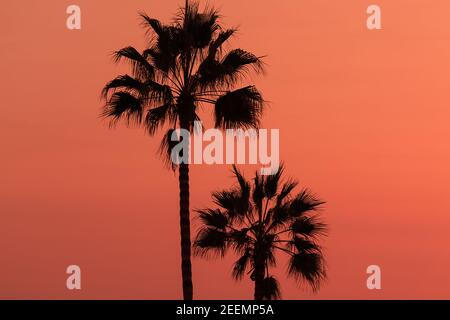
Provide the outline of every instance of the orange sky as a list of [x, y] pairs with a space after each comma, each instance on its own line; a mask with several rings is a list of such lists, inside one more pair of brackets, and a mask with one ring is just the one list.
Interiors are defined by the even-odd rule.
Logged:
[[[450, 4], [447, 0], [345, 1], [316, 0], [264, 1], [221, 0], [213, 2], [222, 10], [226, 26], [240, 26], [240, 33], [233, 45], [267, 56], [268, 75], [254, 80], [271, 104], [264, 117], [263, 128], [281, 128], [281, 157], [286, 163], [288, 174], [297, 178], [327, 201], [325, 216], [332, 230], [325, 244], [330, 278], [318, 295], [299, 290], [293, 281], [285, 279], [283, 262], [277, 272], [285, 299], [335, 298], [380, 299], [450, 298], [450, 234], [450, 148], [448, 143], [450, 110], [450, 27], [448, 20]], [[101, 105], [100, 90], [106, 82], [125, 70], [112, 64], [109, 53], [130, 44], [143, 48], [145, 37], [136, 14], [140, 9], [167, 22], [182, 1], [130, 0], [125, 2], [76, 0], [72, 1], [5, 1], [0, 12], [0, 31], [2, 46], [0, 53], [1, 82], [0, 169], [0, 298], [104, 298], [177, 299], [181, 297], [179, 261], [178, 189], [176, 175], [166, 170], [156, 155], [159, 138], [150, 139], [140, 130], [121, 127], [112, 131], [98, 117]], [[199, 298], [252, 298], [251, 281], [236, 283], [230, 278], [232, 257], [221, 261], [193, 260], [195, 295]], [[204, 166], [191, 169], [191, 201], [193, 209], [210, 205], [210, 192], [232, 183], [228, 166]], [[381, 5], [383, 30], [370, 32], [365, 26], [367, 6], [374, 3]], [[372, 264], [381, 265], [383, 290], [370, 292], [366, 287], [366, 267]], [[66, 7], [74, 2], [82, 8], [82, 31], [66, 30]], [[82, 268], [82, 291], [67, 291], [65, 269], [71, 263]]]

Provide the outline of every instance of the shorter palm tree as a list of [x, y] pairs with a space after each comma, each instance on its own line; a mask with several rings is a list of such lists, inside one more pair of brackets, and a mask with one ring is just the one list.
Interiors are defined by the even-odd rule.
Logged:
[[214, 208], [198, 210], [200, 220], [203, 224], [199, 230], [194, 244], [195, 254], [205, 257], [216, 255], [223, 257], [228, 249], [233, 249], [240, 258], [235, 262], [232, 274], [236, 280], [242, 279], [246, 272], [255, 283], [254, 290], [254, 300], [265, 300], [280, 299], [280, 291], [278, 281], [270, 272], [270, 268], [276, 265], [276, 251], [289, 255], [288, 275], [293, 277], [301, 283], [309, 284], [314, 291], [318, 290], [321, 283], [326, 277], [324, 258], [321, 248], [317, 241], [322, 236], [326, 235], [326, 225], [320, 221], [318, 209], [325, 203], [317, 199], [305, 188], [296, 194], [292, 194], [298, 183], [292, 179], [282, 182], [283, 165], [275, 175], [267, 176], [255, 175], [252, 186], [237, 168], [233, 165], [233, 173], [238, 182], [237, 186], [231, 189], [213, 193], [214, 202], [220, 208]]

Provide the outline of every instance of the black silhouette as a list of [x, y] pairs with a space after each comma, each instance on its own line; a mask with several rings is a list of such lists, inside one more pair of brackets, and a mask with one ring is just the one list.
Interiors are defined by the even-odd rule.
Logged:
[[276, 265], [276, 251], [290, 255], [288, 274], [293, 277], [310, 285], [314, 291], [318, 290], [321, 283], [326, 277], [324, 258], [321, 248], [317, 241], [319, 237], [326, 234], [326, 225], [320, 222], [318, 209], [324, 202], [316, 199], [306, 188], [293, 195], [293, 191], [297, 184], [294, 180], [281, 181], [283, 170], [282, 166], [276, 175], [268, 176], [260, 176], [257, 172], [254, 178], [252, 187], [237, 168], [233, 166], [234, 175], [238, 183], [237, 187], [231, 189], [213, 193], [213, 200], [220, 208], [198, 210], [199, 216], [203, 224], [198, 233], [194, 246], [196, 255], [207, 256], [211, 253], [224, 256], [228, 249], [232, 249], [239, 255], [239, 259], [235, 262], [232, 274], [235, 279], [241, 279], [248, 269], [251, 279], [255, 282], [254, 293], [254, 300], [273, 299], [281, 298], [278, 281], [270, 273], [270, 268]]
[[[185, 7], [180, 9], [171, 24], [165, 24], [142, 13], [143, 26], [151, 37], [147, 48], [141, 52], [130, 46], [117, 51], [114, 56], [116, 61], [125, 60], [131, 63], [132, 73], [119, 76], [107, 84], [103, 90], [103, 95], [107, 102], [103, 114], [113, 125], [119, 120], [123, 120], [128, 124], [143, 125], [150, 135], [154, 135], [158, 128], [166, 128], [166, 133], [161, 144], [160, 153], [175, 171], [176, 167], [170, 160], [171, 149], [175, 143], [170, 138], [176, 127], [193, 131], [193, 121], [199, 120], [198, 111], [200, 106], [214, 106], [215, 122], [216, 127], [227, 128], [245, 128], [258, 126], [264, 103], [260, 93], [254, 86], [234, 87], [251, 71], [259, 73], [263, 71], [261, 59], [249, 52], [239, 49], [225, 51], [224, 45], [235, 33], [237, 29], [224, 29], [219, 23], [219, 14], [214, 8], [207, 8], [201, 13], [197, 2], [187, 1]], [[180, 213], [183, 298], [190, 301], [193, 297], [191, 266], [190, 214], [189, 203], [189, 166], [185, 163], [179, 165]]]

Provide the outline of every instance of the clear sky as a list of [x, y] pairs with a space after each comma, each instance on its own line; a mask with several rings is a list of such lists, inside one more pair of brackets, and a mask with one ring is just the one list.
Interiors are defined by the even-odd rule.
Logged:
[[[285, 266], [282, 260], [277, 272], [285, 299], [381, 299], [450, 298], [450, 216], [450, 108], [450, 27], [448, 17], [450, 2], [446, 0], [347, 1], [313, 0], [253, 1], [222, 0], [213, 2], [222, 12], [224, 25], [241, 27], [233, 45], [266, 56], [267, 75], [253, 80], [271, 103], [263, 119], [263, 128], [280, 128], [282, 159], [286, 162], [287, 174], [297, 178], [328, 202], [323, 213], [330, 227], [330, 235], [324, 244], [329, 267], [329, 279], [317, 296], [300, 289], [284, 276]], [[145, 40], [137, 15], [139, 9], [166, 22], [184, 1], [129, 0], [125, 1], [87, 0], [5, 1], [0, 12], [1, 123], [0, 128], [0, 298], [104, 298], [181, 299], [177, 179], [156, 156], [160, 136], [150, 140], [141, 130], [122, 127], [112, 130], [98, 117], [102, 103], [99, 98], [102, 85], [126, 69], [112, 64], [110, 53], [127, 45], [144, 48]], [[210, 261], [193, 259], [195, 296], [200, 299], [253, 297], [251, 281], [234, 282], [231, 277], [232, 255], [224, 260]], [[191, 201], [193, 209], [211, 205], [210, 192], [232, 184], [229, 167], [201, 165], [191, 169]], [[82, 272], [82, 291], [67, 291], [65, 268], [71, 264], [80, 265]], [[66, 7], [74, 2], [82, 9], [82, 30], [72, 32], [66, 28]], [[366, 267], [372, 264], [380, 265], [382, 272], [382, 291], [369, 291], [366, 287]], [[366, 27], [366, 8], [375, 2], [382, 8], [382, 30], [369, 31]], [[253, 168], [243, 168], [249, 175]]]

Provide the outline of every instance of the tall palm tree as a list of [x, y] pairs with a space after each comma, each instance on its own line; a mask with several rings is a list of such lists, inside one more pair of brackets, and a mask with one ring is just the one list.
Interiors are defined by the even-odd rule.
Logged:
[[213, 193], [213, 199], [218, 208], [198, 210], [199, 217], [203, 225], [199, 230], [194, 246], [196, 254], [203, 256], [214, 255], [224, 256], [227, 250], [233, 249], [240, 258], [235, 262], [232, 274], [235, 279], [242, 279], [247, 270], [250, 277], [255, 283], [254, 290], [254, 300], [277, 299], [281, 296], [278, 282], [270, 272], [270, 268], [276, 265], [276, 251], [289, 255], [288, 275], [310, 285], [314, 291], [318, 290], [321, 283], [326, 277], [324, 258], [321, 248], [317, 241], [322, 236], [326, 234], [326, 225], [320, 221], [318, 209], [324, 202], [317, 199], [306, 189], [294, 194], [297, 183], [293, 180], [281, 181], [283, 171], [283, 167], [273, 176], [260, 176], [257, 172], [251, 185], [237, 168], [233, 165], [233, 172], [238, 184], [231, 189]]
[[259, 57], [241, 49], [225, 50], [224, 46], [236, 32], [236, 29], [224, 29], [219, 22], [219, 13], [214, 9], [208, 7], [201, 13], [198, 2], [186, 1], [185, 7], [179, 9], [172, 23], [165, 24], [141, 12], [142, 24], [150, 36], [149, 44], [142, 52], [130, 46], [114, 52], [115, 62], [125, 60], [131, 63], [131, 75], [121, 75], [106, 84], [102, 92], [106, 102], [103, 115], [111, 120], [112, 126], [122, 119], [127, 124], [142, 125], [152, 137], [159, 128], [166, 130], [160, 147], [161, 154], [179, 174], [181, 248], [183, 292], [183, 298], [190, 301], [193, 297], [191, 262], [190, 215], [189, 200], [189, 163], [182, 163], [176, 166], [171, 161], [170, 154], [175, 142], [170, 139], [177, 128], [193, 131], [195, 120], [200, 120], [198, 111], [201, 106], [213, 106], [216, 128], [241, 128], [258, 127], [264, 104], [263, 98], [257, 88], [251, 85], [235, 88], [251, 70], [257, 73], [263, 72], [263, 65]]

